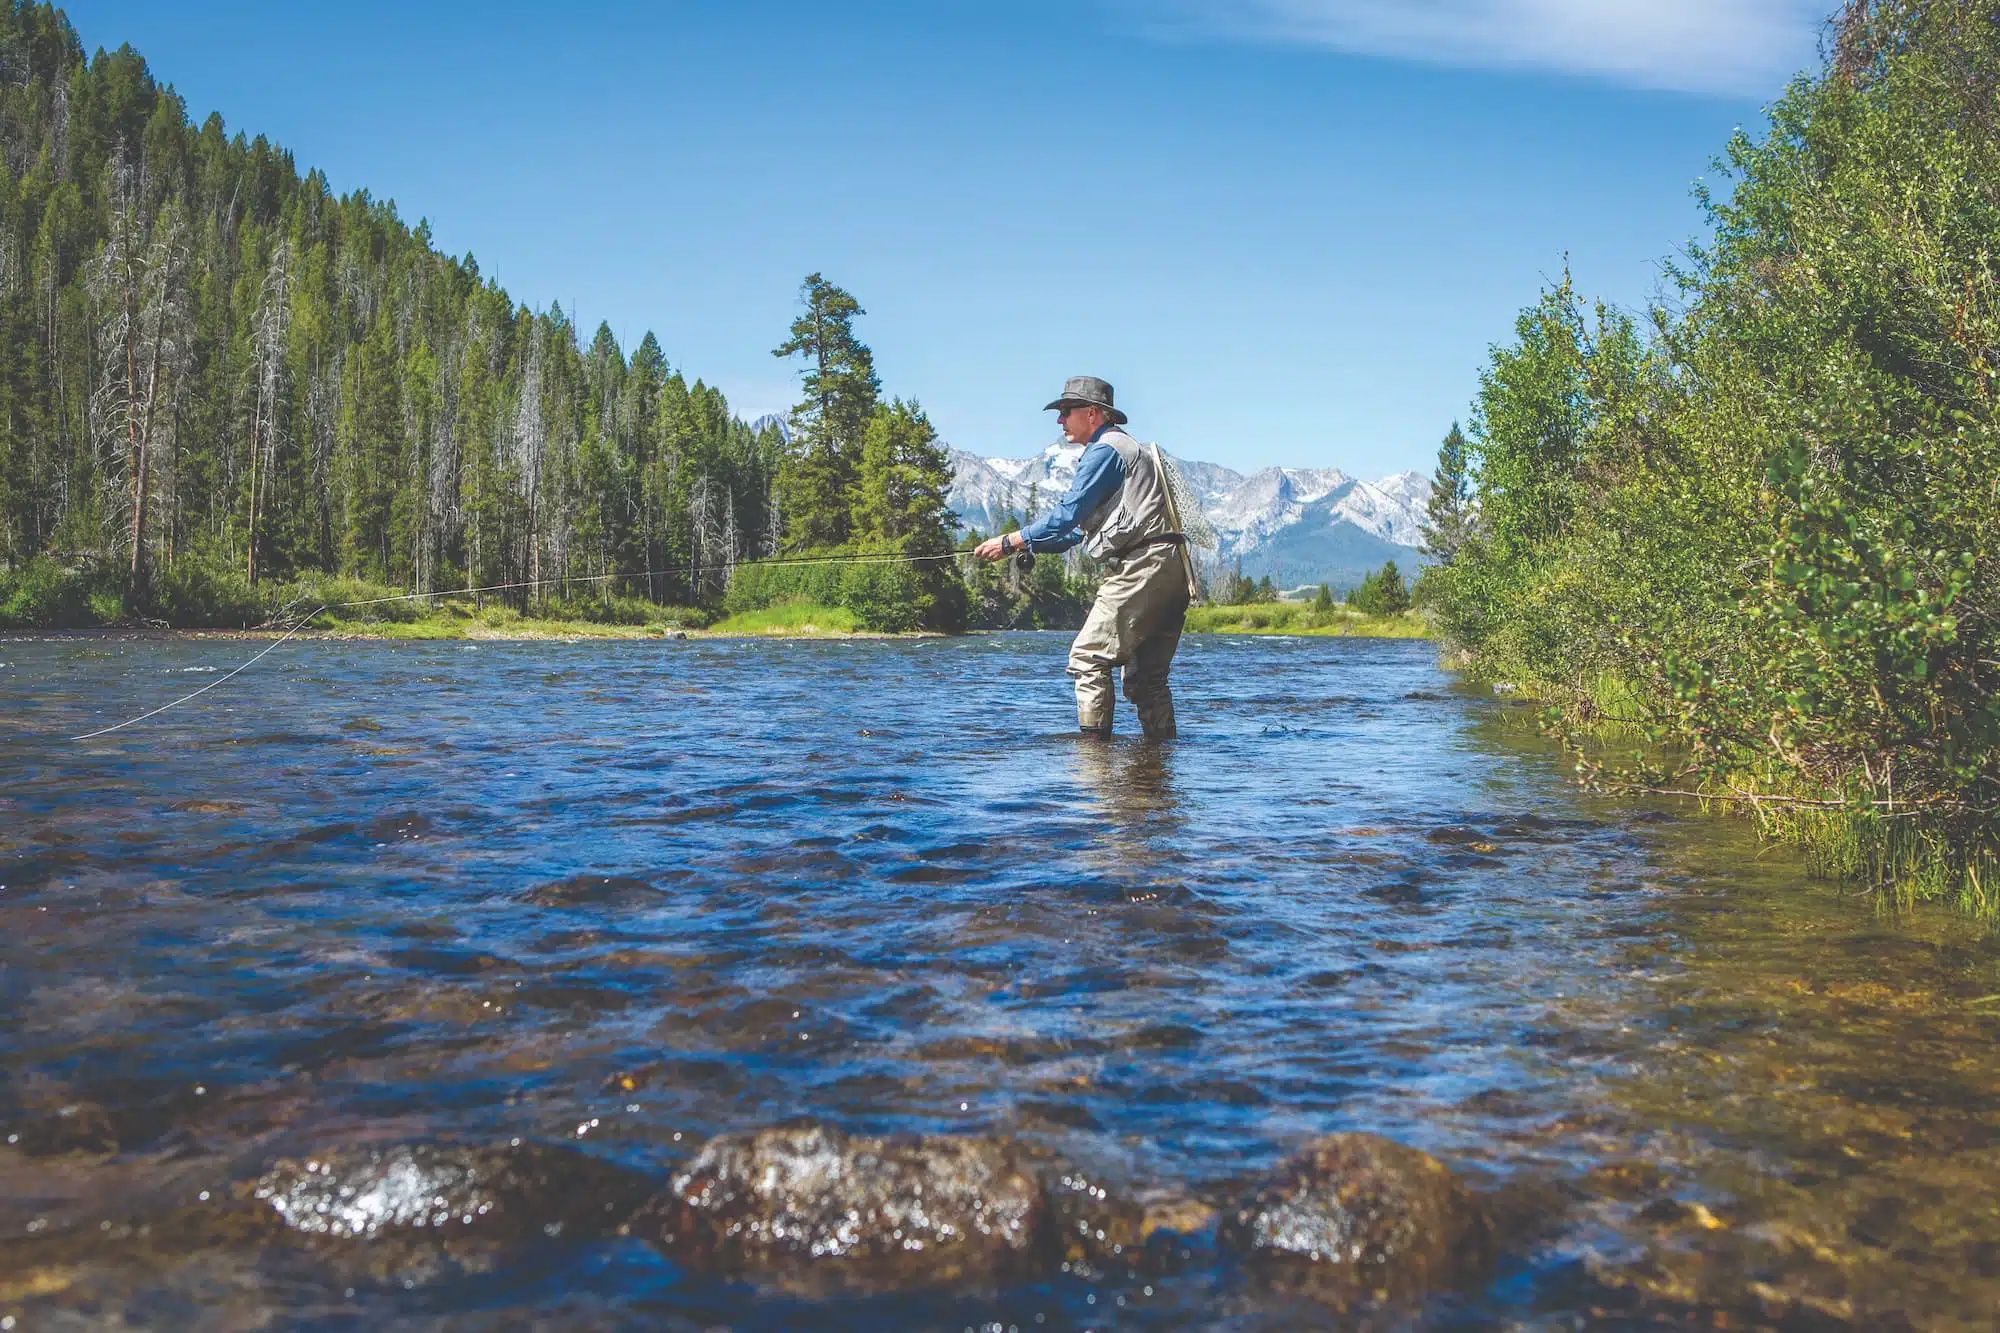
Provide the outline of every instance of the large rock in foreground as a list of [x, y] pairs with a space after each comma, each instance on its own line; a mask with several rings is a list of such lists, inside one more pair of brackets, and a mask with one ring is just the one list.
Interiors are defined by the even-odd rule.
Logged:
[[1217, 1231], [1218, 1246], [1266, 1279], [1340, 1306], [1414, 1296], [1461, 1281], [1487, 1264], [1491, 1246], [1488, 1220], [1467, 1189], [1441, 1162], [1419, 1151], [1370, 1134], [1341, 1134], [1323, 1138], [1278, 1165], [1244, 1200], [1225, 1212]]
[[430, 1236], [441, 1240], [463, 1236], [502, 1242], [608, 1234], [627, 1219], [645, 1197], [648, 1181], [569, 1148], [518, 1143], [499, 1147], [441, 1144], [415, 1144], [373, 1149], [343, 1149], [303, 1160], [289, 1159], [276, 1162], [248, 1188], [249, 1197], [273, 1210], [294, 1231], [331, 1240], [373, 1240]]
[[851, 1137], [829, 1127], [811, 1126], [718, 1136], [672, 1179], [671, 1189], [641, 1210], [630, 1229], [670, 1252], [801, 1294], [898, 1290], [1001, 1283], [1030, 1273], [1044, 1209], [1043, 1193], [1031, 1165], [1006, 1141], [952, 1137], [889, 1139]]

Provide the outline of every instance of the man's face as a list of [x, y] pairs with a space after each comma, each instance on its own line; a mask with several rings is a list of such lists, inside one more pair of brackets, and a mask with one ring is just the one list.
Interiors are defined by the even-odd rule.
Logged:
[[1059, 411], [1059, 423], [1067, 440], [1073, 443], [1087, 443], [1102, 426], [1106, 419], [1102, 408], [1092, 405], [1065, 407]]

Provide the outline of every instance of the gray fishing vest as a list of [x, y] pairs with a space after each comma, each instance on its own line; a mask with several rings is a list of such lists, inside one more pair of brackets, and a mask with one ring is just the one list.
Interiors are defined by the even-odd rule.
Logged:
[[1079, 521], [1086, 552], [1097, 559], [1115, 558], [1137, 549], [1149, 540], [1173, 533], [1162, 471], [1152, 449], [1115, 427], [1099, 437], [1098, 442], [1116, 449], [1123, 465], [1124, 479], [1122, 487]]

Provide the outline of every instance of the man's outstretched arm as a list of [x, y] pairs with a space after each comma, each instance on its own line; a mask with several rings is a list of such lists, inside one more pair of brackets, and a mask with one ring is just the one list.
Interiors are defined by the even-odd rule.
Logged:
[[1081, 520], [1114, 495], [1124, 482], [1124, 462], [1116, 450], [1107, 444], [1095, 443], [1084, 452], [1068, 492], [1054, 508], [1019, 531], [988, 539], [975, 549], [974, 555], [987, 560], [999, 559], [1021, 549], [1052, 554], [1068, 550], [1082, 541]]

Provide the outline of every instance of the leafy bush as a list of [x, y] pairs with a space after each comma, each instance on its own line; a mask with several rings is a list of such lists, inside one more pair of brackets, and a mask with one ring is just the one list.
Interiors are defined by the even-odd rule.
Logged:
[[841, 605], [842, 578], [846, 565], [828, 563], [785, 565], [754, 563], [740, 565], [733, 571], [723, 598], [722, 609], [727, 617], [788, 602], [804, 602], [830, 606]]
[[[735, 568], [723, 599], [723, 613], [731, 617], [791, 602], [842, 608], [853, 613], [860, 628], [875, 632], [905, 632], [919, 629], [960, 630], [967, 625], [969, 604], [965, 586], [950, 563], [940, 562], [917, 565], [908, 562], [829, 559], [819, 564], [748, 563]], [[876, 554], [822, 550], [811, 555]]]
[[126, 609], [117, 573], [95, 566], [69, 567], [49, 557], [37, 557], [17, 569], [0, 572], [0, 628], [80, 628], [122, 620]]
[[862, 628], [876, 632], [908, 632], [921, 627], [927, 607], [917, 572], [909, 565], [890, 563], [848, 565], [844, 568], [840, 582], [839, 605], [853, 612]]
[[608, 596], [586, 589], [567, 596], [553, 596], [530, 605], [530, 614], [536, 618], [631, 626], [690, 623], [699, 613], [660, 605], [643, 598], [619, 595]]
[[218, 559], [204, 556], [187, 556], [173, 562], [156, 574], [151, 591], [150, 612], [174, 627], [245, 628], [266, 621], [277, 607], [268, 590], [252, 587], [242, 569]]
[[406, 597], [409, 589], [380, 584], [353, 577], [309, 574], [282, 589], [278, 595], [281, 604], [303, 614], [320, 605], [326, 605], [325, 620], [336, 622], [373, 623], [412, 623], [432, 613], [437, 599]]
[[2000, 31], [1971, 0], [1867, 0], [1845, 9], [1827, 69], [1786, 93], [1761, 141], [1739, 134], [1726, 151], [1734, 189], [1709, 205], [1717, 239], [1682, 272], [1681, 312], [1653, 311], [1646, 325], [1601, 307], [1591, 316], [1565, 281], [1527, 310], [1484, 374], [1471, 435], [1479, 502], [1478, 531], [1426, 587], [1449, 634], [1483, 672], [1536, 684], [1574, 726], [1612, 718], [1671, 746], [1672, 761], [1586, 770], [1607, 785], [1705, 793], [1754, 808], [1771, 831], [1804, 840], [1827, 868], [1992, 911], [2000, 848], [2000, 554], [2000, 382], [1993, 371], [2000, 335], [1991, 239], [2000, 233], [2000, 151], [1991, 93], [2000, 80]]

